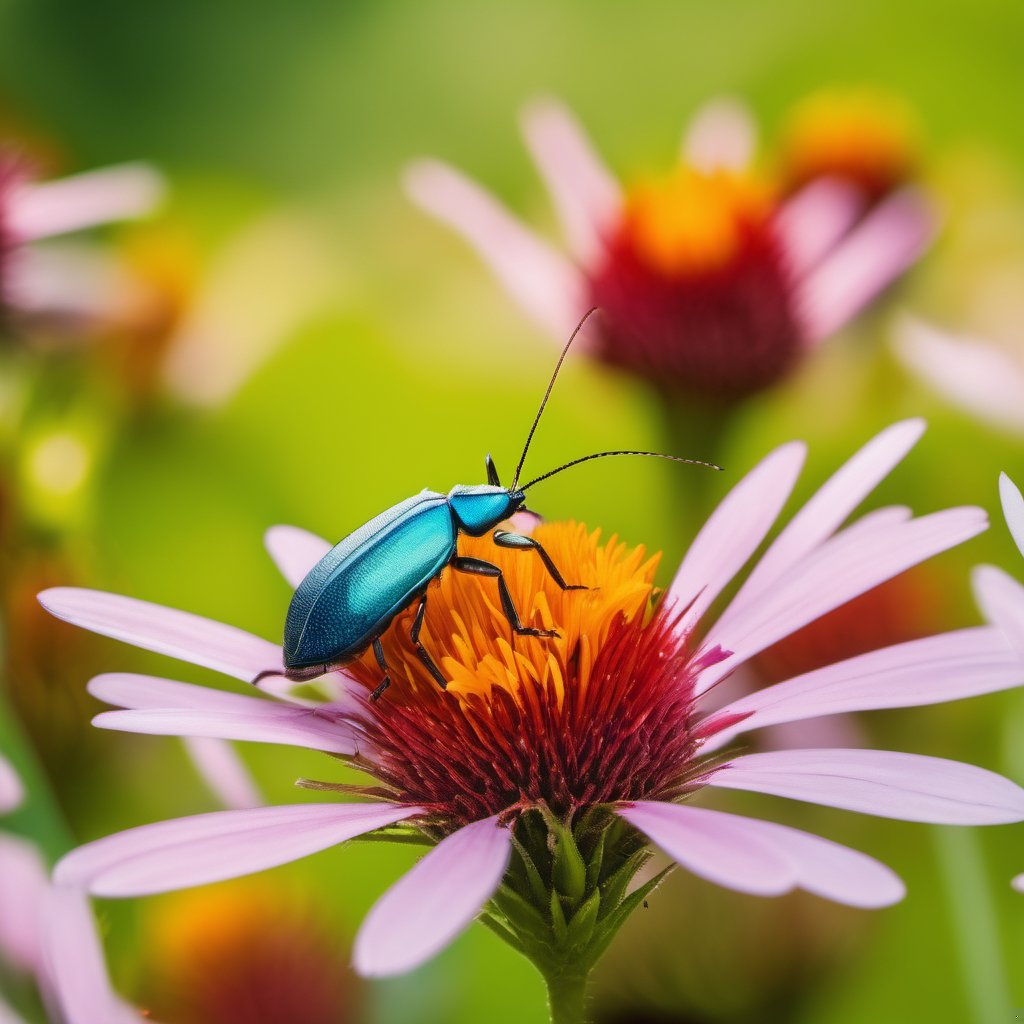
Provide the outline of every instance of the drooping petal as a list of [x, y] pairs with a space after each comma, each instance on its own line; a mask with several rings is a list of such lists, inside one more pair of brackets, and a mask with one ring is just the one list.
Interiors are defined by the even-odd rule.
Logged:
[[801, 278], [812, 270], [837, 244], [850, 228], [862, 210], [863, 202], [856, 189], [846, 183], [831, 178], [810, 183], [785, 202], [776, 219], [777, 229], [781, 237], [790, 269], [796, 278]]
[[312, 533], [298, 527], [287, 525], [278, 525], [268, 529], [265, 535], [265, 545], [275, 564], [292, 587], [297, 587], [309, 572], [331, 549], [331, 544]]
[[681, 157], [687, 164], [707, 173], [719, 170], [742, 171], [751, 164], [757, 142], [757, 125], [749, 106], [737, 97], [721, 96], [706, 102], [688, 122], [681, 145]]
[[201, 778], [223, 807], [234, 809], [244, 809], [262, 806], [264, 801], [255, 781], [242, 761], [237, 750], [228, 742], [219, 738], [206, 736], [198, 737], [183, 737], [185, 750]]
[[935, 232], [935, 214], [922, 194], [915, 189], [905, 188], [880, 203], [799, 285], [799, 303], [808, 341], [813, 344], [825, 339], [851, 320], [864, 306], [912, 265], [927, 248]]
[[216, 812], [146, 825], [100, 839], [71, 852], [58, 863], [53, 876], [57, 883], [81, 887], [96, 895], [116, 897], [140, 896], [179, 889], [237, 877], [287, 863], [420, 813], [420, 808], [385, 804], [320, 804], [313, 803]]
[[1000, 473], [999, 489], [1002, 506], [1007, 525], [1020, 552], [1024, 556], [1024, 496], [1014, 483], [1005, 473]]
[[48, 885], [48, 872], [37, 847], [26, 840], [16, 836], [0, 833], [0, 953], [0, 960], [22, 971], [36, 973], [42, 964], [42, 946], [40, 908]]
[[98, 1024], [103, 1021], [118, 1024], [141, 1020], [141, 1015], [122, 1002], [112, 989], [107, 972], [103, 951], [87, 896], [82, 892], [71, 887], [55, 886], [47, 893], [44, 905], [37, 909], [45, 921], [43, 930], [46, 965], [42, 981], [47, 1003], [58, 1013], [63, 1024]]
[[12, 765], [0, 754], [0, 814], [4, 814], [12, 810], [20, 804], [24, 795], [22, 784]]
[[890, 905], [902, 899], [906, 891], [903, 882], [889, 867], [862, 853], [812, 834], [773, 822], [743, 818], [748, 832], [774, 847], [789, 863], [799, 887], [828, 899], [852, 906], [872, 909]]
[[961, 762], [894, 751], [851, 749], [802, 749], [742, 755], [707, 778], [707, 785], [765, 793], [901, 820], [960, 825], [999, 824], [1024, 820], [1024, 790], [1001, 775]]
[[721, 708], [715, 716], [727, 720], [739, 716], [742, 720], [713, 735], [703, 749], [708, 752], [722, 747], [736, 735], [760, 727], [849, 712], [924, 705], [954, 700], [1009, 688], [1024, 683], [1024, 665], [997, 628], [979, 627], [919, 639], [863, 654], [751, 693]]
[[144, 164], [125, 164], [97, 170], [45, 183], [25, 183], [15, 190], [6, 213], [9, 230], [22, 240], [31, 240], [71, 232], [106, 223], [143, 216], [151, 212], [162, 200], [166, 187], [163, 177], [153, 168]]
[[522, 129], [527, 146], [551, 196], [571, 253], [581, 266], [590, 266], [602, 250], [605, 236], [612, 225], [622, 205], [622, 195], [619, 185], [596, 152], [575, 116], [559, 101], [548, 98], [530, 103], [523, 112]]
[[806, 454], [806, 446], [798, 442], [792, 442], [775, 450], [750, 471], [725, 497], [709, 518], [691, 545], [670, 586], [666, 599], [679, 610], [690, 607], [681, 628], [687, 628], [698, 619], [753, 554], [773, 525], [790, 494], [798, 476]]
[[797, 881], [791, 866], [775, 847], [759, 838], [747, 825], [748, 819], [718, 811], [663, 802], [641, 801], [617, 810], [619, 814], [646, 835], [670, 857], [692, 872], [721, 886], [756, 895], [779, 895], [793, 888]]
[[525, 226], [487, 192], [451, 167], [437, 161], [420, 160], [407, 170], [404, 181], [407, 193], [420, 208], [452, 228], [466, 240], [489, 266], [508, 292], [537, 323], [558, 341], [564, 343], [587, 307], [585, 285], [582, 275], [569, 261]]
[[466, 928], [500, 884], [509, 860], [511, 849], [511, 834], [494, 816], [463, 827], [445, 839], [429, 852], [379, 899], [365, 919], [355, 940], [354, 963], [357, 971], [364, 976], [389, 976], [413, 969], [437, 953]]
[[853, 511], [902, 460], [923, 434], [925, 427], [924, 420], [912, 419], [892, 425], [871, 439], [829, 479], [793, 517], [760, 559], [729, 608], [728, 615], [733, 615], [757, 594], [762, 592], [798, 561], [833, 534]]
[[1003, 631], [1018, 653], [1018, 657], [1024, 654], [1024, 586], [1001, 569], [994, 566], [983, 565], [975, 567], [972, 573], [972, 583], [977, 602], [987, 620]]
[[213, 621], [193, 614], [120, 595], [78, 588], [59, 587], [47, 590], [39, 595], [40, 604], [56, 617], [101, 634], [139, 647], [221, 672], [247, 682], [264, 670], [283, 669], [281, 647], [235, 627]]
[[127, 674], [109, 674], [94, 678], [89, 685], [89, 693], [109, 703], [122, 705], [130, 710], [99, 713], [93, 721], [98, 727], [133, 732], [190, 737], [215, 737], [223, 739], [282, 744], [351, 755], [355, 750], [350, 728], [339, 718], [335, 708], [329, 705], [313, 706], [280, 703], [266, 699], [226, 693], [209, 688], [146, 676]]
[[733, 654], [702, 673], [697, 689], [702, 693], [739, 664], [803, 626], [909, 568], [982, 532], [988, 526], [984, 511], [971, 507], [949, 509], [909, 521], [895, 521], [890, 517], [866, 524], [856, 523], [820, 546], [763, 593], [748, 601], [735, 614], [728, 608], [703, 641], [707, 650], [719, 646]]
[[1005, 352], [984, 340], [952, 335], [916, 319], [904, 318], [897, 331], [894, 346], [897, 354], [907, 367], [940, 393], [983, 421], [1016, 433], [1024, 432], [1024, 367]]

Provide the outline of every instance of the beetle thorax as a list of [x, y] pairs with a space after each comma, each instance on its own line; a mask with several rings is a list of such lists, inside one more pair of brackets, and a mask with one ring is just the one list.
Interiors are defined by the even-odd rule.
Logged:
[[481, 536], [509, 517], [524, 504], [525, 499], [522, 491], [511, 491], [496, 485], [458, 485], [449, 492], [448, 499], [453, 518], [459, 530], [472, 536]]

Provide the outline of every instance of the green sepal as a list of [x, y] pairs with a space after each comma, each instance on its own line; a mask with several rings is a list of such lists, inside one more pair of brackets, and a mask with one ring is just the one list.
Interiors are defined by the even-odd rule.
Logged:
[[606, 918], [618, 908], [623, 899], [626, 889], [636, 873], [650, 857], [650, 852], [645, 849], [641, 849], [629, 857], [602, 883], [600, 890], [602, 897], [602, 918]]
[[583, 898], [587, 889], [587, 868], [571, 830], [548, 813], [545, 817], [548, 825], [550, 838], [552, 845], [552, 876], [555, 889], [574, 904]]
[[549, 901], [552, 932], [556, 943], [560, 946], [565, 945], [568, 934], [568, 927], [558, 891], [552, 891]]
[[601, 894], [595, 890], [583, 903], [572, 917], [568, 925], [567, 944], [570, 948], [577, 949], [587, 946], [593, 936], [594, 930], [597, 923], [601, 904]]
[[492, 898], [492, 902], [506, 919], [514, 931], [524, 933], [533, 939], [550, 942], [551, 926], [546, 915], [525, 898], [508, 885], [502, 885]]

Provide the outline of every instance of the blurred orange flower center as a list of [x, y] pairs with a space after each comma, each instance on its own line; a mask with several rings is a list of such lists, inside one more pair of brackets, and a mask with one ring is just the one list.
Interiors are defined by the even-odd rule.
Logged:
[[633, 189], [627, 200], [622, 230], [631, 240], [634, 251], [641, 260], [667, 276], [676, 277], [718, 270], [734, 259], [741, 250], [744, 237], [750, 229], [759, 227], [767, 220], [772, 208], [770, 192], [765, 184], [751, 175], [720, 171], [706, 173], [684, 165], [664, 180], [643, 182]]

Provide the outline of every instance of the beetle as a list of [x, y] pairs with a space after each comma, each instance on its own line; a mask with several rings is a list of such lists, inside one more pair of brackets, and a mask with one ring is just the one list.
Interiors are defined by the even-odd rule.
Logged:
[[[605, 451], [575, 459], [520, 486], [519, 481], [529, 447], [563, 362], [574, 340], [593, 310], [589, 311], [577, 325], [559, 358], [530, 429], [511, 486], [502, 487], [492, 456], [486, 456], [487, 485], [456, 485], [447, 494], [426, 490], [389, 508], [340, 541], [309, 572], [294, 592], [285, 621], [283, 653], [285, 677], [293, 681], [307, 681], [353, 661], [371, 646], [383, 677], [371, 696], [376, 700], [391, 682], [380, 638], [396, 615], [418, 602], [409, 637], [421, 662], [442, 689], [448, 682], [420, 640], [427, 604], [427, 588], [446, 568], [495, 579], [503, 612], [515, 635], [543, 638], [559, 636], [556, 631], [524, 626], [500, 567], [483, 559], [458, 555], [457, 542], [460, 534], [479, 537], [492, 530], [496, 546], [537, 553], [553, 581], [563, 590], [589, 589], [584, 584], [568, 584], [541, 544], [533, 538], [498, 528], [516, 512], [525, 509], [526, 491], [539, 482], [588, 460], [616, 455], [651, 456], [718, 469], [709, 463], [651, 452]], [[282, 673], [277, 669], [260, 673], [253, 682]]]

